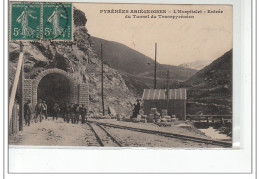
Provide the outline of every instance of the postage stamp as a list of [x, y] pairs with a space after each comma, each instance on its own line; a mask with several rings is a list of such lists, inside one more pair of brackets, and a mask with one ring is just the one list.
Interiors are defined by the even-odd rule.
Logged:
[[34, 4], [30, 3], [13, 3], [11, 9], [12, 14], [11, 21], [11, 40], [39, 40], [40, 38], [40, 24], [41, 16], [40, 18], [41, 13], [40, 12], [41, 8], [41, 4], [37, 3]]
[[66, 3], [44, 3], [43, 6], [43, 39], [48, 40], [54, 40], [52, 39], [59, 40], [71, 40], [72, 38], [72, 7], [70, 3], [64, 4]]
[[11, 25], [10, 34], [10, 39], [14, 41], [19, 40], [28, 40], [32, 41], [47, 40], [72, 40], [73, 34], [72, 36], [73, 31], [72, 29], [73, 17], [72, 12], [73, 12], [71, 3], [11, 3], [11, 17], [10, 21]]

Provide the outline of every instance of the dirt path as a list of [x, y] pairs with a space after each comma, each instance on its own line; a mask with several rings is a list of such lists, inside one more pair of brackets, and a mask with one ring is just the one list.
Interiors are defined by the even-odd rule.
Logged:
[[[49, 120], [44, 120], [40, 123], [33, 123], [29, 126], [24, 126], [23, 131], [9, 137], [9, 145], [30, 145], [37, 146], [35, 145], [48, 146], [100, 146], [94, 133], [88, 125], [79, 123], [80, 124], [65, 123], [62, 118], [54, 121], [51, 119]], [[183, 141], [178, 139], [173, 139], [165, 137], [152, 134], [147, 134], [139, 132], [132, 131], [106, 127], [106, 130], [121, 143], [124, 147], [157, 147], [190, 148], [218, 148], [218, 146], [187, 141]], [[130, 125], [142, 127], [150, 129], [158, 129], [168, 131], [168, 130], [173, 131], [177, 133], [193, 134], [195, 136], [203, 136], [201, 131], [201, 134], [194, 130], [174, 126], [167, 128], [161, 128], [149, 124], [135, 123], [129, 123], [120, 121], [105, 119], [103, 122], [111, 123], [116, 122], [120, 122], [121, 126], [123, 124], [127, 126]], [[88, 119], [94, 121], [94, 119]]]
[[53, 121], [52, 119], [48, 120], [43, 120], [42, 123], [33, 123], [29, 126], [24, 126], [23, 128], [23, 132], [20, 132], [16, 135], [10, 137], [9, 140], [9, 144], [14, 145], [42, 145], [63, 146], [84, 146], [88, 145], [88, 141], [86, 140], [87, 132], [87, 125], [77, 124], [66, 123], [62, 120], [64, 119], [58, 119], [57, 121]]

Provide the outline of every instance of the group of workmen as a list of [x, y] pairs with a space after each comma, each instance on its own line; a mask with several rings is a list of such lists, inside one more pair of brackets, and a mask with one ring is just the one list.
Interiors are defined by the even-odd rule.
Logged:
[[87, 110], [87, 109], [83, 103], [81, 106], [79, 104], [71, 103], [66, 103], [68, 104], [64, 107], [63, 111], [63, 115], [62, 117], [64, 118], [64, 122], [65, 122], [69, 123], [70, 121], [74, 124], [77, 124], [79, 121], [81, 116], [81, 123], [85, 123], [86, 122]]
[[[50, 111], [51, 111], [53, 120], [58, 119], [58, 117], [59, 117], [63, 118], [65, 123], [66, 121], [68, 124], [71, 120], [71, 123], [76, 124], [81, 120], [81, 123], [86, 123], [87, 109], [84, 104], [81, 105], [73, 103], [68, 103], [64, 106], [60, 108], [59, 104], [55, 103]], [[48, 115], [48, 107], [45, 101], [39, 99], [35, 107], [35, 117], [34, 115], [35, 122], [38, 122], [38, 116], [39, 118], [41, 123], [44, 118], [49, 120]], [[29, 126], [31, 121], [33, 112], [32, 109], [31, 100], [28, 100], [24, 105], [24, 112], [25, 124]]]

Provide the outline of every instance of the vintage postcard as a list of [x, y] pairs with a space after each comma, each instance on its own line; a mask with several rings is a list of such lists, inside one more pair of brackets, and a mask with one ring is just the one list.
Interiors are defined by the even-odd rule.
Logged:
[[121, 4], [56, 2], [9, 2], [9, 103], [9, 145], [42, 146], [126, 147], [189, 148], [232, 148], [233, 124], [232, 105], [233, 71], [233, 5], [225, 5]]

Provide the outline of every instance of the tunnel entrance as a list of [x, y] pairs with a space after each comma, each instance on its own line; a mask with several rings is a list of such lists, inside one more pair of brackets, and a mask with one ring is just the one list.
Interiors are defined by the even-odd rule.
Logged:
[[62, 110], [65, 106], [68, 101], [70, 103], [83, 104], [88, 107], [89, 96], [88, 93], [88, 83], [79, 83], [74, 79], [72, 75], [60, 69], [54, 68], [52, 69], [48, 69], [43, 71], [34, 79], [26, 79], [24, 85], [25, 101], [29, 99], [32, 100], [32, 106], [34, 110], [38, 100], [39, 99], [45, 100], [48, 105], [49, 113], [52, 113], [53, 106], [55, 102], [59, 104]]
[[61, 74], [56, 73], [52, 73], [45, 76], [40, 80], [37, 91], [37, 100], [41, 99], [41, 100], [45, 101], [48, 107], [48, 114], [49, 116], [53, 116], [53, 108], [55, 103], [57, 103], [61, 108], [67, 103], [71, 102], [71, 93], [70, 82], [67, 78], [67, 77]]

